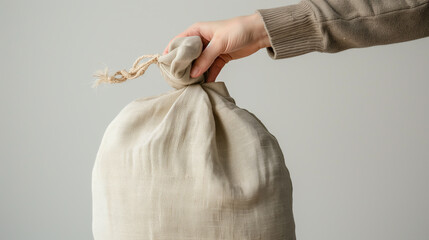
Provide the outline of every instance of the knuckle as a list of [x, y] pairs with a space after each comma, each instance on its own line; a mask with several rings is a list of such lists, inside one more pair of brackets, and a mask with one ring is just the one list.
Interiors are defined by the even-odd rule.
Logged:
[[202, 22], [196, 22], [192, 24], [189, 28], [190, 29], [198, 29], [202, 24]]

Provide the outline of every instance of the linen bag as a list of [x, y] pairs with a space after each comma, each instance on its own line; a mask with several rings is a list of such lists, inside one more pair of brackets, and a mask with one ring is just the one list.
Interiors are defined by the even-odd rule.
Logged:
[[[235, 100], [230, 96], [224, 82], [204, 82], [204, 75], [198, 78], [190, 78], [190, 70], [193, 62], [201, 53], [203, 45], [199, 36], [176, 38], [171, 44], [167, 55], [146, 55], [138, 59], [129, 71], [119, 71], [113, 77], [105, 73], [98, 74], [97, 84], [103, 82], [116, 83], [137, 77], [143, 73], [151, 63], [156, 63], [165, 79], [175, 89], [161, 95], [137, 99], [125, 106], [107, 127], [97, 154], [92, 173], [93, 235], [96, 240], [248, 240], [295, 240], [295, 226], [292, 208], [292, 186], [289, 172], [284, 162], [284, 157], [277, 141], [256, 116], [235, 104]], [[138, 63], [145, 57], [151, 57], [149, 61], [142, 64]]]

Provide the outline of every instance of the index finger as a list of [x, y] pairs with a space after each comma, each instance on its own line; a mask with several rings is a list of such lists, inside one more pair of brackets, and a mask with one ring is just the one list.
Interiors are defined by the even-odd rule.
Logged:
[[183, 32], [179, 34], [169, 41], [168, 45], [165, 48], [163, 52], [163, 55], [168, 53], [170, 44], [171, 44], [173, 40], [180, 37], [197, 36], [198, 36], [201, 38], [204, 48], [209, 42], [209, 40], [205, 39], [202, 35], [200, 31], [200, 28], [195, 24], [194, 24]]

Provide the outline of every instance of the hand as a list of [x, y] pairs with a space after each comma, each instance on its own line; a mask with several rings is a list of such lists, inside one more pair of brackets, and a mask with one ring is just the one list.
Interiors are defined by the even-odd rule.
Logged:
[[245, 16], [240, 16], [225, 20], [202, 22], [198, 22], [192, 25], [187, 29], [172, 39], [164, 50], [163, 54], [168, 53], [168, 49], [173, 39], [178, 37], [195, 36], [200, 36], [203, 43], [203, 50], [201, 54], [195, 61], [191, 70], [191, 77], [198, 77], [208, 70], [206, 82], [214, 82], [223, 67], [230, 61], [248, 56], [263, 48], [271, 46], [269, 38], [264, 26], [262, 18], [257, 11], [253, 14]]

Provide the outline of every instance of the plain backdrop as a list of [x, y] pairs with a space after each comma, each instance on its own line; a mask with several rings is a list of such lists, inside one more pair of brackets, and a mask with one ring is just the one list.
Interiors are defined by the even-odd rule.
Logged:
[[[91, 222], [91, 173], [96, 154], [105, 128], [126, 104], [137, 98], [157, 95], [172, 89], [163, 79], [155, 65], [150, 67], [145, 76], [117, 85], [104, 85], [95, 90], [91, 88], [94, 72], [107, 66], [113, 71], [130, 67], [137, 57], [144, 54], [162, 53], [169, 40], [195, 22], [217, 20], [250, 14], [260, 8], [269, 8], [296, 3], [297, 1], [254, 0], [232, 1], [228, 0], [158, 1], [137, 0], [9, 1], [1, 0], [0, 5], [0, 111], [0, 239], [63, 240], [92, 239]], [[240, 107], [253, 112], [277, 138], [284, 152], [286, 165], [291, 173], [297, 238], [301, 240], [401, 240], [405, 239], [424, 240], [429, 236], [429, 104], [429, 37], [403, 43], [348, 50], [333, 54], [315, 52], [288, 59], [272, 60], [263, 49], [249, 57], [228, 63], [216, 80], [225, 82], [230, 93]]]

